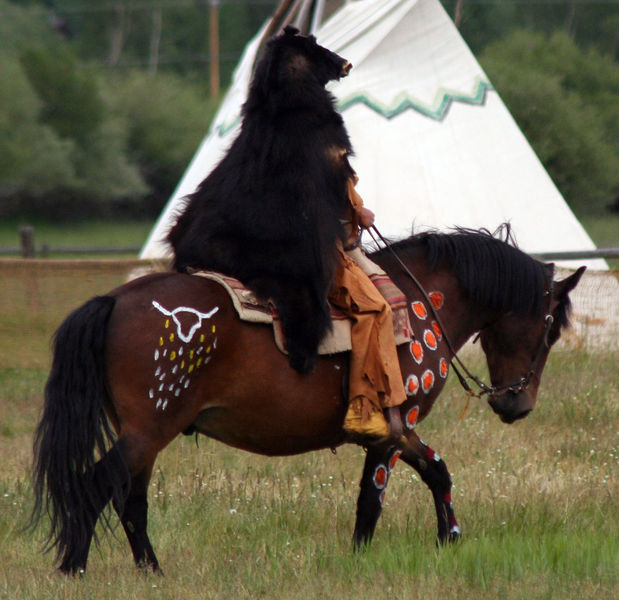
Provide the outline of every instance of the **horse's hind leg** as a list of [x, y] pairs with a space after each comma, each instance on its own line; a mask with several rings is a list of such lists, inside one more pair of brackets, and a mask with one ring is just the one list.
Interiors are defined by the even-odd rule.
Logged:
[[438, 526], [437, 543], [453, 542], [460, 538], [461, 532], [455, 517], [451, 497], [452, 480], [444, 461], [426, 444], [413, 432], [409, 437], [409, 443], [403, 450], [401, 456], [402, 460], [414, 468], [419, 474], [422, 480], [429, 488], [433, 496], [437, 517]]
[[147, 493], [153, 464], [151, 464], [131, 479], [131, 488], [128, 496], [123, 506], [114, 505], [118, 514], [127, 537], [137, 566], [154, 571], [159, 571], [159, 565], [147, 533], [147, 514], [148, 510]]
[[75, 574], [85, 571], [89, 552], [97, 521], [101, 513], [113, 496], [116, 503], [121, 503], [126, 494], [129, 482], [129, 475], [126, 469], [119, 445], [115, 444], [95, 465], [91, 473], [86, 473], [80, 476], [89, 480], [88, 485], [92, 491], [87, 499], [82, 497], [81, 509], [70, 515], [70, 526], [65, 526], [60, 533], [57, 542], [59, 553], [62, 557], [61, 563], [58, 568], [62, 572], [68, 574]]
[[374, 533], [376, 525], [382, 510], [382, 506], [390, 473], [400, 454], [400, 450], [393, 446], [386, 447], [368, 447], [362, 478], [360, 485], [361, 490], [358, 499], [356, 520], [353, 538], [355, 549], [359, 549], [370, 543]]

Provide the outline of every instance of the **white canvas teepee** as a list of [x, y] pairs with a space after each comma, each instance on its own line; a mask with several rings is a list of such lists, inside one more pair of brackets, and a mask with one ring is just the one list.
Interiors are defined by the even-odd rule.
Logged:
[[[492, 230], [505, 221], [510, 222], [520, 247], [530, 253], [595, 249], [594, 244], [569, 208], [438, 0], [351, 0], [315, 31], [320, 43], [351, 61], [354, 67], [348, 78], [332, 85], [357, 155], [352, 162], [360, 178], [358, 188], [367, 206], [376, 212], [376, 225], [384, 236], [399, 239], [421, 229], [460, 226]], [[142, 258], [160, 258], [170, 252], [162, 240], [173, 223], [183, 197], [192, 192], [220, 159], [238, 132], [241, 106], [244, 101], [262, 31], [248, 44], [234, 76], [233, 83], [207, 135], [143, 249]], [[587, 265], [592, 268], [606, 269], [605, 261], [598, 259], [587, 261], [562, 261], [565, 266]]]

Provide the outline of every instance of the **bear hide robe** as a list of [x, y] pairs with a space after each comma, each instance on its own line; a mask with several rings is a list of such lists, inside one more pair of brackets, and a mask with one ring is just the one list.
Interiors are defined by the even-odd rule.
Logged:
[[186, 200], [182, 212], [167, 238], [174, 251], [174, 268], [182, 272], [190, 268], [215, 270], [239, 279], [260, 298], [274, 303], [282, 323], [290, 364], [300, 372], [310, 372], [315, 362], [319, 343], [331, 326], [327, 299], [338, 263], [337, 242], [345, 237], [342, 221], [347, 211], [347, 180], [354, 174], [347, 158], [352, 149], [342, 118], [335, 108], [335, 99], [324, 87], [328, 82], [346, 75], [351, 66], [345, 59], [318, 45], [314, 37], [301, 36], [296, 29], [289, 27], [282, 34], [269, 41], [257, 66], [242, 113], [241, 131], [218, 165]]

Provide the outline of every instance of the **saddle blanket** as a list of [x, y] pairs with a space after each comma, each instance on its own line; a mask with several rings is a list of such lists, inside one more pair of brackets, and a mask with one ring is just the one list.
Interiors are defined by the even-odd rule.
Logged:
[[[192, 275], [206, 278], [214, 281], [221, 285], [228, 293], [241, 320], [273, 326], [276, 345], [282, 353], [286, 353], [282, 327], [275, 306], [271, 303], [260, 300], [238, 280], [220, 273], [209, 271], [194, 271]], [[368, 276], [372, 281], [391, 307], [393, 313], [394, 329], [396, 345], [404, 344], [411, 341], [412, 333], [407, 308], [407, 301], [404, 295], [395, 285], [387, 275], [381, 273]], [[332, 331], [327, 334], [319, 346], [319, 354], [332, 354], [351, 350], [351, 320], [343, 313], [331, 306]]]

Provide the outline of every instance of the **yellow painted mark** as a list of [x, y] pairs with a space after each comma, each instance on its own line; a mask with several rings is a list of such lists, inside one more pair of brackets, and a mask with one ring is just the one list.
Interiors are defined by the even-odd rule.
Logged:
[[169, 338], [169, 339], [172, 343], [174, 340], [174, 333], [170, 333]]
[[212, 333], [215, 333], [216, 329], [216, 327], [214, 324], [212, 327]]
[[188, 373], [191, 373], [194, 369], [194, 364], [190, 364], [188, 368]]
[[159, 340], [159, 346], [163, 346], [164, 342], [163, 337], [160, 337]]
[[204, 334], [201, 334], [199, 340], [201, 341], [199, 342], [204, 342], [205, 338]]
[[165, 324], [165, 328], [168, 329], [169, 327], [170, 322], [169, 319], [166, 319]]
[[180, 367], [182, 369], [184, 369], [185, 363], [184, 359], [183, 361], [182, 359]]
[[192, 359], [193, 359], [194, 355], [194, 350], [190, 350], [189, 354], [189, 358]]
[[203, 361], [203, 358], [199, 358], [196, 364], [197, 367], [200, 367]]
[[173, 350], [170, 354], [170, 361], [173, 361], [176, 357], [176, 352], [174, 351]]
[[206, 350], [206, 352], [207, 354], [211, 352], [212, 347], [210, 346], [208, 346]]

